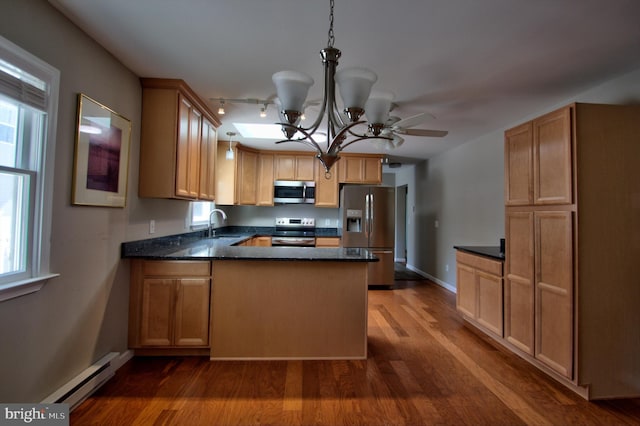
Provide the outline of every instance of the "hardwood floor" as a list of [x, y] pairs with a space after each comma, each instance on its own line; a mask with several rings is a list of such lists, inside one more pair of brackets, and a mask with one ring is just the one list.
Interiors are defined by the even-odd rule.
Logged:
[[212, 362], [206, 357], [168, 357], [152, 358], [136, 357], [120, 369], [114, 378], [72, 412], [71, 425], [405, 425], [521, 425], [640, 425], [640, 399], [588, 402], [544, 375], [521, 359], [490, 343], [488, 339], [465, 326], [455, 310], [455, 295], [431, 282], [424, 281], [399, 281], [395, 290], [373, 290], [369, 292], [369, 357], [362, 361], [292, 361]]

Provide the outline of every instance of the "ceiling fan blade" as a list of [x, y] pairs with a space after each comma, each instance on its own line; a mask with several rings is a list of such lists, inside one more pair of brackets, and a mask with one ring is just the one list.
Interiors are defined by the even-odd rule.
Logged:
[[448, 131], [441, 130], [419, 129], [404, 129], [402, 130], [397, 130], [397, 133], [410, 136], [415, 136], [436, 137], [443, 137], [447, 135]]
[[392, 127], [394, 129], [404, 129], [408, 128], [413, 127], [423, 122], [426, 118], [426, 113], [420, 113], [413, 116], [402, 119], [393, 124]]

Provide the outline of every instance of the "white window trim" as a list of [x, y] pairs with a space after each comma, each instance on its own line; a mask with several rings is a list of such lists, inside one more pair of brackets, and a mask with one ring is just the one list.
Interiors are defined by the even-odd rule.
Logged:
[[53, 190], [58, 100], [59, 91], [60, 71], [1, 36], [0, 37], [0, 54], [2, 58], [21, 67], [26, 71], [49, 83], [49, 97], [47, 107], [47, 117], [46, 142], [43, 153], [39, 177], [36, 184], [38, 188], [36, 204], [40, 204], [41, 218], [34, 225], [34, 241], [32, 267], [33, 274], [31, 278], [0, 285], [0, 302], [38, 291], [52, 278], [60, 275], [49, 271], [52, 215]]

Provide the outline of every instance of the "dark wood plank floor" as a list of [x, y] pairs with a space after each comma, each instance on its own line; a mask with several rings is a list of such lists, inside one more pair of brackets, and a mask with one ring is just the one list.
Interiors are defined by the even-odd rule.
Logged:
[[409, 425], [569, 425], [640, 425], [640, 399], [588, 402], [547, 377], [524, 361], [491, 343], [465, 326], [455, 310], [455, 295], [427, 280], [417, 281], [399, 281], [395, 290], [374, 290], [369, 292], [369, 358], [361, 361], [318, 361], [212, 362], [203, 357], [135, 358], [123, 366], [112, 380], [72, 412], [71, 425]]

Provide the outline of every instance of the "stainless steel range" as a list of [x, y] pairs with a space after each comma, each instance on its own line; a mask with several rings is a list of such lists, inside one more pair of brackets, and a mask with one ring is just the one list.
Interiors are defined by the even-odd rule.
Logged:
[[275, 231], [271, 238], [272, 246], [304, 246], [311, 247], [315, 246], [315, 218], [284, 218], [280, 217], [275, 219]]

